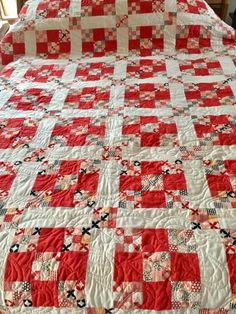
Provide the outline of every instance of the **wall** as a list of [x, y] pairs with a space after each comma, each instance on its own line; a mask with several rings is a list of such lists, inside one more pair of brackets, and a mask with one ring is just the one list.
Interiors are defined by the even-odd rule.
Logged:
[[231, 12], [235, 12], [234, 11], [236, 8], [236, 1], [234, 0], [229, 0], [229, 8], [228, 15], [226, 21], [227, 23], [231, 25], [232, 20], [231, 19], [229, 16], [230, 11]]

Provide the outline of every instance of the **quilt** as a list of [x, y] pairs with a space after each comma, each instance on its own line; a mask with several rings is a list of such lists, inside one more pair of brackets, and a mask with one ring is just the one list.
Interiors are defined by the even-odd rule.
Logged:
[[236, 41], [235, 31], [220, 20], [203, 0], [29, 0], [22, 9], [19, 19], [0, 44], [2, 70], [0, 78], [0, 313], [123, 314], [236, 314]]

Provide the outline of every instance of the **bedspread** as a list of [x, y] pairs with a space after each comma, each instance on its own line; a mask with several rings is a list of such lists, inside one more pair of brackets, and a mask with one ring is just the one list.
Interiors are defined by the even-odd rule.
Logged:
[[169, 313], [227, 314], [235, 313], [236, 303], [236, 55], [234, 30], [219, 20], [203, 0], [104, 0], [90, 1], [64, 0], [58, 1], [30, 0], [23, 9], [19, 20], [1, 43], [2, 64], [6, 64], [0, 76], [0, 313], [140, 314]]

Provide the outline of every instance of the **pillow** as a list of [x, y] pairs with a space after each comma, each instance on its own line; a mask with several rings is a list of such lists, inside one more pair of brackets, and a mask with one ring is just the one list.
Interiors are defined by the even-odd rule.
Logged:
[[219, 19], [208, 5], [202, 0], [79, 0], [29, 0], [22, 9], [19, 19], [8, 34], [4, 37], [1, 43], [1, 58], [4, 65], [24, 55], [31, 56], [40, 56], [45, 58], [98, 57], [114, 54], [128, 54], [146, 56], [156, 55], [160, 53], [173, 54], [180, 52], [185, 53], [199, 53], [225, 49], [224, 45], [233, 45], [235, 41], [235, 31]]

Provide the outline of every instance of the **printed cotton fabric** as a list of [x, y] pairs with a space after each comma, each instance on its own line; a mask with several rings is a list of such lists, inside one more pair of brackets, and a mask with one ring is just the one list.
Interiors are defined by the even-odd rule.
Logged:
[[0, 79], [0, 314], [14, 313], [131, 314], [193, 314], [233, 314], [236, 307], [236, 67], [235, 31], [217, 17], [203, 0], [60, 0], [55, 1], [31, 0], [26, 3], [17, 22], [0, 43], [2, 67]]

